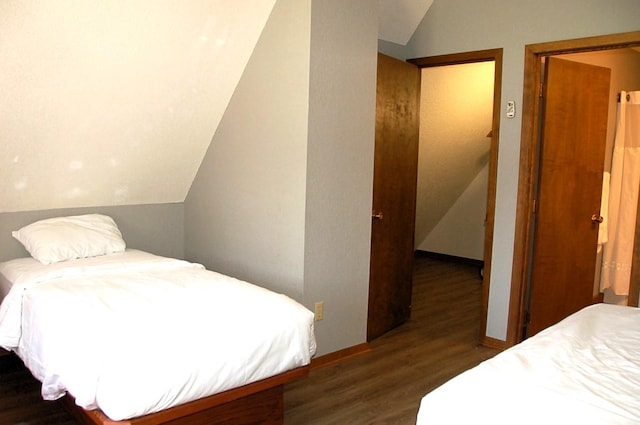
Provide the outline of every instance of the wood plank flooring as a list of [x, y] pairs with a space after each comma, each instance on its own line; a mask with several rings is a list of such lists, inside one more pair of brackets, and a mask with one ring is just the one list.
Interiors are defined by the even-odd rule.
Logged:
[[0, 425], [76, 425], [75, 421], [61, 406], [54, 402], [43, 401], [40, 392], [41, 384], [26, 370], [18, 358], [12, 355], [0, 356]]
[[[312, 371], [308, 377], [285, 386], [285, 425], [302, 425], [415, 424], [416, 413], [422, 396], [457, 374], [496, 354], [497, 350], [478, 346], [481, 286], [477, 267], [421, 257], [416, 257], [411, 320], [370, 343], [372, 351], [343, 362]], [[0, 424], [15, 425], [76, 425], [75, 421], [57, 403], [43, 401], [40, 395], [40, 385], [13, 356], [0, 356]]]
[[414, 267], [414, 282], [411, 320], [370, 343], [372, 351], [340, 363], [312, 371], [307, 378], [287, 385], [285, 389], [285, 424], [328, 425], [415, 424], [418, 407], [422, 396], [461, 372], [496, 354], [498, 350], [479, 346], [479, 322], [481, 311], [481, 283], [478, 267], [417, 256]]

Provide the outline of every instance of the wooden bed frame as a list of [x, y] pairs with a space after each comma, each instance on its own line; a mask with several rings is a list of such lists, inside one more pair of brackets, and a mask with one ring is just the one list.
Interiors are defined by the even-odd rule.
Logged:
[[65, 409], [84, 425], [154, 425], [158, 424], [185, 425], [196, 425], [222, 423], [231, 423], [235, 425], [262, 424], [275, 425], [284, 423], [284, 384], [308, 375], [310, 369], [307, 365], [240, 387], [180, 405], [155, 413], [122, 421], [113, 421], [99, 410], [86, 410], [76, 405], [74, 399], [68, 395], [60, 400]]

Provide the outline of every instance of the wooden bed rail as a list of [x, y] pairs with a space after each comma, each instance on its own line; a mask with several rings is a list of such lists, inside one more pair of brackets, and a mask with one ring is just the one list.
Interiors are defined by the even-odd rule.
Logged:
[[307, 365], [237, 388], [170, 408], [162, 411], [123, 421], [113, 421], [99, 410], [86, 410], [76, 405], [74, 399], [68, 395], [60, 400], [65, 409], [84, 425], [195, 425], [225, 423], [231, 423], [239, 425], [259, 424], [282, 424], [284, 407], [284, 384], [308, 375], [310, 369]]

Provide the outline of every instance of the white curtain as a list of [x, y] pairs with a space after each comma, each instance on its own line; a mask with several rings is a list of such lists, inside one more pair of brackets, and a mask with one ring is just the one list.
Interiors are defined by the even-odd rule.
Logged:
[[607, 236], [603, 251], [603, 261], [601, 273], [600, 289], [603, 291], [608, 288], [616, 295], [628, 295], [630, 279], [636, 222], [638, 198], [640, 187], [640, 91], [629, 92], [621, 91], [620, 96], [620, 101], [618, 105], [618, 116], [611, 170], [609, 190], [609, 201], [607, 219]]

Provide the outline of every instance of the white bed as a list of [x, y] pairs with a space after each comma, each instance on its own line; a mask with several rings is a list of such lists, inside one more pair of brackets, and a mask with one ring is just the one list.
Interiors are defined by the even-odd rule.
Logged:
[[205, 269], [201, 265], [129, 249], [122, 251], [44, 264], [30, 257], [0, 263], [0, 281], [10, 289], [0, 304], [0, 346], [16, 353], [42, 385], [42, 396], [50, 401], [70, 393], [77, 405], [85, 409], [98, 409], [112, 420], [122, 420], [146, 415], [252, 383], [308, 365], [316, 349], [313, 331], [313, 313], [287, 296]]
[[580, 311], [549, 328], [452, 379], [422, 398], [416, 425], [439, 424], [489, 423], [496, 424], [640, 424], [640, 312], [639, 308], [599, 304], [595, 304]]

